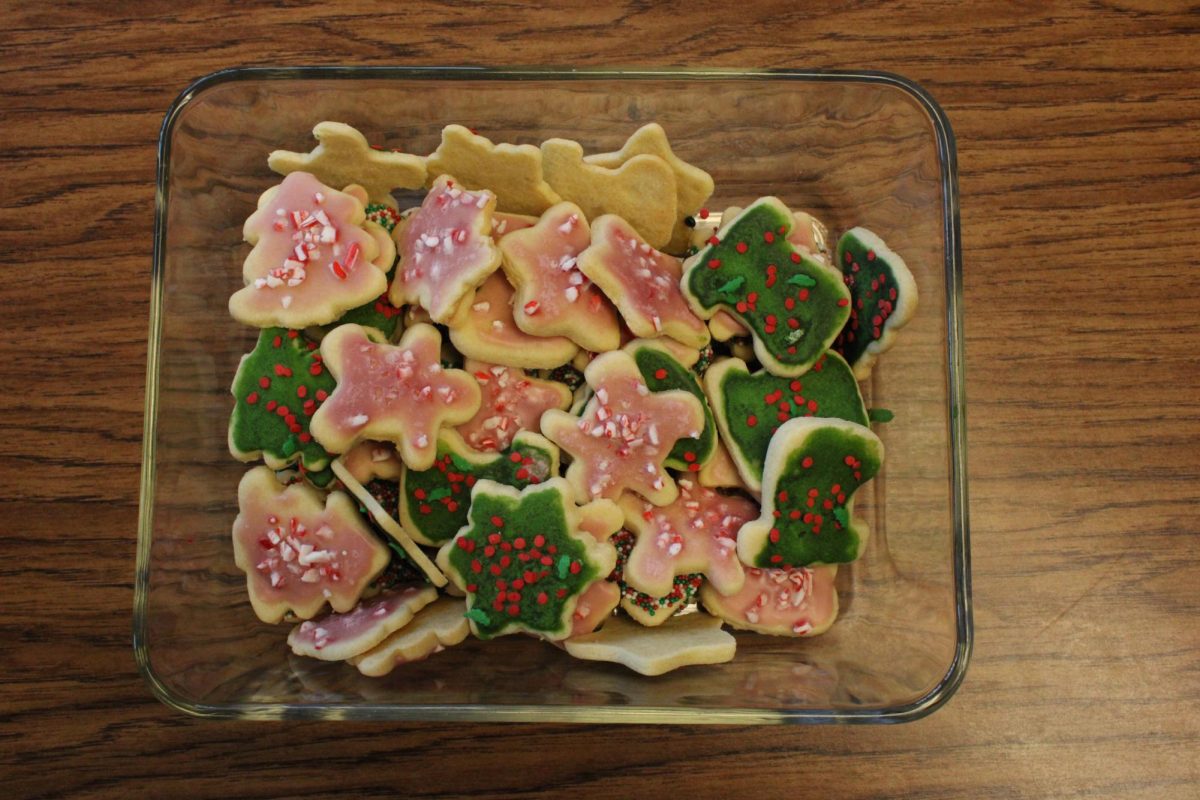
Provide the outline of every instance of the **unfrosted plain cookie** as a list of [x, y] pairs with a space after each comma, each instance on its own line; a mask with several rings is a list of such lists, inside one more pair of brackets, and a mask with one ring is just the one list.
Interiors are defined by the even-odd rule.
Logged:
[[674, 617], [659, 627], [650, 628], [620, 617], [615, 617], [596, 633], [566, 640], [565, 646], [569, 655], [586, 660], [616, 662], [642, 675], [655, 676], [689, 665], [718, 664], [732, 660], [736, 651], [736, 639], [721, 629], [722, 621], [703, 612]]
[[542, 155], [538, 147], [531, 145], [495, 144], [486, 137], [476, 134], [464, 126], [455, 124], [444, 127], [439, 148], [425, 160], [426, 168], [431, 181], [441, 174], [455, 175], [464, 187], [477, 190], [488, 189], [496, 195], [499, 209], [516, 214], [538, 215], [561, 199], [543, 178]]

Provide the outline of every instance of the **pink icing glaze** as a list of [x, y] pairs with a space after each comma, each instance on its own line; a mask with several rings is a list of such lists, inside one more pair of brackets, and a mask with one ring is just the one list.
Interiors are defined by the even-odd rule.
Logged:
[[396, 234], [399, 261], [391, 292], [393, 304], [416, 303], [427, 309], [434, 321], [447, 322], [464, 296], [499, 265], [499, 254], [491, 238], [491, 218], [496, 196], [485, 190], [474, 192], [463, 190], [450, 177], [442, 175], [435, 181], [420, 208], [397, 227]]
[[577, 267], [577, 256], [590, 245], [590, 228], [581, 210], [572, 203], [559, 203], [546, 211], [535, 226], [505, 236], [499, 244], [504, 254], [504, 270], [517, 290], [514, 302], [514, 315], [517, 326], [527, 333], [538, 336], [566, 336], [584, 348], [595, 351], [614, 350], [619, 344], [619, 325], [616, 311], [602, 294]]
[[457, 428], [465, 442], [476, 450], [487, 452], [502, 450], [508, 447], [516, 433], [521, 430], [538, 431], [541, 416], [547, 409], [564, 408], [570, 403], [572, 395], [565, 385], [529, 377], [520, 368], [500, 366], [468, 359], [463, 366], [479, 383], [483, 395], [480, 409], [472, 419]]
[[414, 613], [437, 597], [436, 590], [428, 586], [410, 586], [397, 590], [388, 590], [360, 603], [350, 612], [329, 614], [317, 619], [303, 622], [292, 631], [288, 640], [295, 652], [322, 657], [326, 652], [331, 660], [341, 660], [365, 652], [410, 621]]
[[527, 334], [515, 325], [512, 306], [514, 291], [503, 274], [497, 272], [490, 276], [476, 291], [473, 298], [461, 306], [450, 326], [450, 340], [465, 356], [486, 360], [503, 358], [514, 365], [532, 368], [550, 368], [569, 361], [578, 350], [578, 346], [565, 337], [540, 337]]
[[248, 471], [239, 485], [239, 512], [233, 527], [235, 561], [246, 573], [251, 600], [261, 620], [277, 623], [289, 609], [302, 619], [314, 616], [327, 602], [337, 611], [350, 611], [368, 583], [380, 573], [388, 562], [388, 549], [373, 535], [350, 498], [340, 492], [331, 493], [324, 503], [315, 489], [303, 484], [280, 485], [269, 468], [260, 466]]
[[542, 432], [575, 457], [565, 475], [578, 495], [590, 499], [602, 497], [616, 500], [627, 490], [635, 491], [657, 504], [669, 503], [678, 495], [674, 481], [663, 469], [663, 462], [678, 438], [697, 436], [703, 425], [703, 412], [696, 398], [682, 390], [650, 393], [632, 357], [619, 350], [597, 356], [586, 368], [585, 377], [596, 392], [579, 419], [557, 410], [545, 412], [542, 419]]
[[404, 463], [414, 469], [429, 469], [435, 457], [437, 432], [443, 423], [453, 425], [468, 421], [480, 407], [480, 390], [474, 379], [463, 370], [445, 369], [440, 364], [441, 336], [433, 326], [420, 324], [408, 329], [397, 346], [372, 342], [360, 326], [349, 324], [334, 328], [321, 343], [324, 362], [337, 381], [337, 386], [312, 417], [310, 429], [314, 437], [331, 453], [347, 452], [357, 442], [366, 439], [394, 442]]
[[592, 222], [591, 244], [578, 258], [579, 268], [588, 277], [616, 304], [630, 330], [637, 336], [649, 338], [668, 336], [691, 347], [701, 347], [709, 341], [706, 323], [693, 313], [681, 291], [682, 260], [656, 250], [643, 240], [627, 222], [613, 215], [605, 215]]
[[745, 581], [740, 591], [729, 595], [721, 595], [712, 585], [701, 588], [701, 599], [706, 608], [736, 628], [774, 635], [793, 636], [816, 635], [830, 626], [837, 612], [837, 598], [834, 584], [836, 565], [786, 569], [762, 569], [747, 567]]
[[257, 209], [244, 223], [244, 238], [255, 245], [243, 264], [243, 277], [247, 284], [230, 298], [230, 312], [240, 321], [262, 326], [273, 325], [297, 328], [330, 323], [346, 310], [370, 301], [386, 290], [386, 271], [391, 265], [393, 251], [389, 241], [383, 251], [378, 240], [362, 227], [365, 220], [364, 208], [357, 198], [324, 185], [309, 173], [293, 172], [276, 187], [263, 194]]
[[638, 590], [656, 597], [670, 593], [675, 575], [703, 572], [715, 589], [723, 594], [733, 594], [741, 588], [745, 576], [736, 552], [737, 533], [745, 522], [759, 516], [757, 504], [739, 496], [726, 496], [681, 477], [678, 481], [680, 496], [670, 505], [657, 508], [651, 504], [627, 498], [622, 502], [628, 524], [639, 536], [625, 568], [625, 581]]

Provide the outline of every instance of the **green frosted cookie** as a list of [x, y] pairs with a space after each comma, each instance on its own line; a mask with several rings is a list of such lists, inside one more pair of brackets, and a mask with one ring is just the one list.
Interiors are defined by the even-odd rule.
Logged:
[[756, 356], [772, 374], [795, 377], [805, 373], [828, 348], [849, 317], [850, 296], [838, 272], [804, 254], [786, 239], [796, 221], [791, 211], [776, 198], [766, 197], [755, 201], [709, 239], [709, 244], [686, 263], [682, 287], [696, 313], [708, 319], [724, 308], [752, 332]]
[[440, 545], [452, 538], [467, 521], [472, 488], [478, 480], [486, 479], [509, 486], [522, 487], [538, 483], [558, 474], [560, 449], [541, 435], [528, 431], [519, 431], [507, 449], [497, 452], [481, 453], [471, 449], [457, 432], [445, 428], [439, 436], [436, 459], [433, 467], [423, 472], [405, 468], [401, 477], [399, 507], [401, 523], [415, 541], [428, 545]]
[[255, 349], [241, 359], [231, 390], [235, 400], [228, 433], [229, 449], [236, 459], [247, 462], [261, 457], [272, 469], [282, 469], [298, 461], [305, 472], [314, 475], [325, 469], [330, 455], [309, 433], [309, 419], [335, 387], [335, 381], [323, 365], [315, 343], [310, 342], [297, 331], [283, 328], [266, 328], [261, 331]]
[[741, 560], [750, 566], [790, 568], [800, 566], [851, 562], [860, 556], [868, 533], [865, 523], [852, 518], [853, 494], [879, 471], [884, 455], [883, 443], [867, 428], [847, 420], [804, 417], [786, 422], [774, 435], [766, 456], [762, 490], [762, 512], [760, 518], [742, 526], [738, 534], [737, 552]]
[[581, 530], [582, 517], [566, 480], [555, 477], [539, 485], [520, 490], [488, 480], [478, 480], [471, 491], [469, 521], [438, 553], [438, 565], [467, 596], [467, 615], [473, 634], [482, 639], [524, 631], [552, 640], [565, 639], [572, 631], [572, 618], [580, 596], [594, 583], [607, 577], [615, 566], [616, 556], [614, 547]]
[[402, 329], [403, 309], [392, 304], [386, 293], [372, 301], [348, 311], [333, 324], [322, 329], [322, 333], [342, 324], [357, 324], [369, 330], [378, 332], [384, 340], [390, 342], [395, 340]]
[[711, 458], [715, 447], [716, 427], [698, 378], [691, 368], [699, 358], [699, 352], [675, 343], [662, 340], [637, 339], [622, 348], [633, 357], [649, 389], [653, 392], [681, 389], [690, 393], [700, 401], [704, 415], [704, 427], [700, 436], [683, 438], [677, 441], [664, 463], [667, 467], [695, 472]]
[[869, 424], [868, 415], [857, 383], [846, 361], [834, 351], [828, 351], [815, 362], [810, 371], [797, 378], [778, 377], [764, 370], [752, 374], [743, 360], [734, 357], [715, 363], [704, 376], [704, 385], [724, 442], [743, 480], [750, 489], [758, 492], [762, 483], [763, 466], [773, 434], [788, 420], [799, 417], [841, 418], [865, 426]]
[[836, 264], [840, 267], [851, 296], [851, 316], [833, 344], [833, 348], [842, 354], [853, 369], [855, 377], [860, 381], [867, 378], [877, 357], [892, 346], [897, 331], [911, 319], [916, 310], [918, 294], [915, 280], [903, 259], [889, 248], [880, 237], [865, 228], [857, 227], [845, 233], [837, 243]]

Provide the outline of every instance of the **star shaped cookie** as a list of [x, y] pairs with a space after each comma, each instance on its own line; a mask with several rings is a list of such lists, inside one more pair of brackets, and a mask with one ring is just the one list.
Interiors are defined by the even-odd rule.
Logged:
[[399, 222], [393, 234], [396, 242], [398, 260], [395, 278], [388, 294], [395, 306], [407, 303], [420, 304], [435, 322], [448, 322], [464, 297], [496, 270], [501, 258], [490, 233], [495, 196], [487, 191], [472, 192], [465, 190], [450, 176], [438, 176], [419, 209]]
[[677, 215], [671, 239], [665, 248], [668, 252], [681, 253], [687, 250], [692, 229], [683, 222], [686, 217], [696, 213], [713, 193], [714, 181], [707, 172], [684, 161], [674, 154], [664, 129], [657, 123], [648, 123], [634, 132], [619, 151], [585, 156], [585, 162], [614, 170], [637, 155], [651, 155], [660, 157], [671, 169], [675, 175]]
[[573, 460], [565, 475], [579, 497], [593, 499], [602, 497], [617, 500], [627, 491], [634, 491], [658, 506], [670, 503], [678, 497], [678, 487], [664, 468], [664, 462], [679, 438], [698, 436], [704, 427], [704, 417], [700, 401], [683, 389], [651, 393], [632, 356], [621, 350], [598, 355], [585, 369], [585, 379], [595, 392], [579, 418], [558, 410], [546, 411], [541, 420], [542, 433], [572, 455]]
[[667, 595], [676, 576], [699, 572], [704, 574], [719, 593], [728, 594], [740, 591], [745, 574], [737, 555], [737, 535], [743, 524], [758, 517], [759, 509], [755, 503], [735, 495], [725, 496], [685, 478], [679, 478], [680, 495], [673, 503], [660, 508], [628, 496], [619, 502], [624, 513], [626, 527], [636, 533], [638, 538], [625, 567], [624, 579], [632, 587], [653, 596]]
[[616, 311], [605, 297], [577, 267], [577, 258], [590, 244], [591, 236], [587, 218], [577, 205], [561, 202], [545, 212], [534, 226], [508, 234], [500, 240], [504, 273], [516, 290], [513, 303], [513, 313], [516, 325], [530, 335], [543, 337], [564, 336], [587, 350], [598, 352], [616, 349], [620, 343], [620, 325]]
[[667, 336], [689, 347], [700, 348], [707, 344], [710, 338], [707, 326], [691, 309], [680, 288], [682, 260], [658, 251], [640, 237], [630, 224], [615, 215], [604, 215], [592, 221], [590, 246], [578, 255], [578, 269], [599, 287], [617, 307], [630, 330], [638, 337], [651, 338]]
[[325, 121], [314, 126], [313, 135], [319, 143], [309, 154], [280, 150], [273, 151], [268, 158], [268, 165], [276, 174], [287, 175], [299, 171], [311, 173], [329, 186], [342, 187], [352, 184], [363, 186], [372, 201], [395, 205], [390, 192], [396, 188], [417, 189], [425, 185], [426, 173], [424, 160], [418, 156], [373, 149], [362, 134], [351, 126], [339, 122]]
[[421, 323], [407, 330], [397, 346], [373, 342], [359, 325], [341, 325], [326, 336], [321, 347], [324, 363], [337, 381], [337, 386], [313, 416], [310, 425], [311, 434], [330, 452], [343, 453], [364, 439], [393, 442], [403, 462], [412, 469], [424, 470], [433, 465], [438, 431], [443, 424], [452, 426], [466, 422], [479, 410], [481, 397], [478, 385], [469, 373], [440, 366], [441, 336], [434, 327]]
[[561, 199], [543, 178], [541, 150], [532, 145], [496, 144], [460, 125], [448, 125], [443, 129], [441, 142], [436, 151], [427, 158], [425, 164], [429, 179], [445, 174], [454, 175], [463, 186], [472, 189], [487, 189], [496, 194], [500, 210], [512, 213], [538, 215]]
[[596, 633], [566, 640], [565, 646], [568, 653], [578, 659], [619, 663], [642, 675], [657, 676], [684, 666], [722, 663], [732, 660], [736, 651], [736, 639], [721, 629], [722, 621], [702, 612], [675, 617], [660, 626], [649, 628], [622, 617], [615, 617]]

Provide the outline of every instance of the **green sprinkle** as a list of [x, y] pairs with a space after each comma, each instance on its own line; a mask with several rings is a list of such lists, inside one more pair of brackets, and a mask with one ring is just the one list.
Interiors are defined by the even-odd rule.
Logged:
[[387, 546], [391, 550], [395, 557], [405, 561], [409, 559], [408, 555], [399, 544], [399, 543], [389, 537], [386, 542]]
[[289, 457], [296, 452], [298, 443], [296, 437], [293, 435], [284, 441], [281, 448], [282, 452], [285, 457]]
[[786, 337], [786, 341], [789, 345], [794, 344], [800, 340], [805, 334], [804, 329], [796, 329], [788, 334]]
[[561, 555], [557, 563], [557, 571], [559, 579], [565, 579], [569, 572], [571, 561], [570, 557], [567, 555]]
[[451, 459], [456, 468], [460, 470], [467, 471], [473, 469], [474, 465], [470, 462], [455, 453], [451, 453]]
[[843, 506], [838, 506], [833, 509], [833, 514], [839, 524], [844, 528], [848, 528], [850, 524], [849, 515], [845, 507]]
[[487, 626], [491, 624], [490, 617], [482, 610], [478, 608], [471, 608], [465, 612], [463, 616], [477, 623], [477, 624]]
[[729, 280], [716, 289], [720, 293], [731, 293], [735, 292], [745, 284], [746, 280], [744, 276], [739, 275]]
[[891, 410], [884, 408], [870, 408], [868, 411], [868, 419], [873, 422], [886, 423], [891, 422], [894, 418], [894, 414]]
[[797, 274], [788, 278], [786, 282], [787, 284], [805, 287], [812, 287], [816, 285], [815, 279], [805, 274]]
[[435, 501], [443, 499], [451, 495], [451, 490], [447, 487], [440, 487], [433, 490], [428, 493], [427, 499], [431, 501]]

